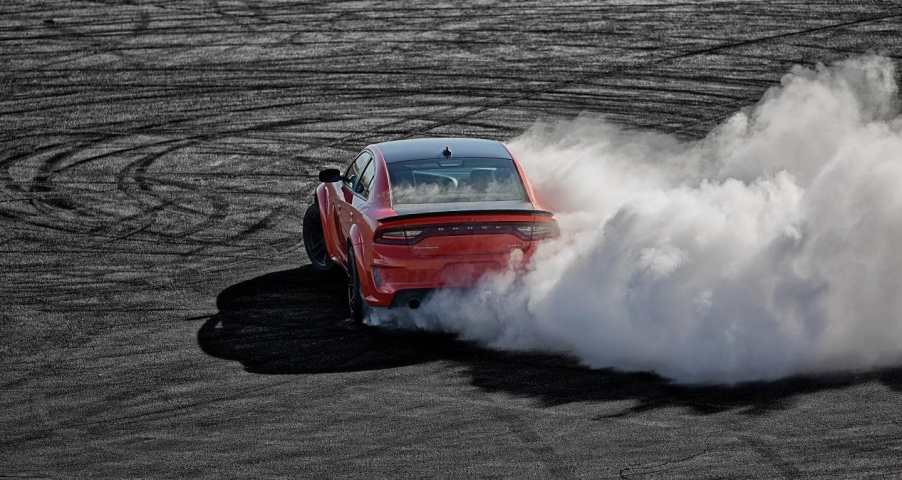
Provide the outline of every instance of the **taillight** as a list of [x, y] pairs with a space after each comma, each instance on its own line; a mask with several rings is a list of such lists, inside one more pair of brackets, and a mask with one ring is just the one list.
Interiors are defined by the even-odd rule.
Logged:
[[406, 245], [415, 243], [419, 240], [423, 233], [423, 229], [404, 228], [406, 229], [397, 229], [377, 231], [373, 240], [377, 243], [388, 244]]
[[559, 236], [559, 230], [556, 222], [552, 220], [539, 222], [482, 222], [432, 225], [423, 225], [412, 227], [389, 228], [376, 231], [374, 241], [381, 244], [412, 245], [428, 237], [443, 236], [500, 234], [508, 234], [516, 236], [524, 240], [531, 241], [553, 238]]
[[539, 240], [551, 238], [555, 238], [559, 236], [559, 230], [556, 222], [552, 220], [553, 221], [539, 222], [535, 222], [528, 225], [524, 230], [520, 230], [525, 234], [525, 230], [529, 231], [528, 235], [530, 240]]

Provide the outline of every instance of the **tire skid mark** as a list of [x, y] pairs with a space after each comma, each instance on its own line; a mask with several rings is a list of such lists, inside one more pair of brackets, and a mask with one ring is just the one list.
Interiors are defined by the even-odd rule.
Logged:
[[768, 446], [766, 442], [755, 436], [750, 434], [740, 434], [736, 436], [744, 443], [750, 447], [763, 459], [779, 473], [780, 477], [786, 480], [793, 480], [801, 477], [801, 471], [791, 463], [783, 459], [777, 451], [772, 447]]
[[[85, 144], [75, 144], [72, 148], [60, 151], [52, 155], [39, 166], [35, 176], [32, 178], [30, 187], [26, 190], [33, 194], [38, 194], [32, 202], [32, 205], [38, 210], [46, 214], [52, 214], [53, 208], [67, 210], [73, 210], [78, 208], [74, 203], [64, 197], [62, 192], [55, 191], [52, 180], [53, 175], [55, 174], [58, 166], [71, 157], [77, 152], [84, 149]], [[51, 209], [44, 209], [44, 205], [51, 207]]]
[[[50, 25], [61, 33], [60, 40], [77, 43], [88, 46], [84, 54], [80, 59], [97, 54], [111, 53], [125, 63], [140, 65], [140, 61], [132, 55], [125, 54], [121, 48], [117, 48], [133, 38], [140, 37], [146, 31], [150, 21], [150, 16], [146, 10], [140, 10], [137, 21], [132, 21], [133, 28], [129, 31], [123, 30], [118, 32], [119, 40], [97, 40], [96, 35], [83, 32], [59, 22], [55, 22]], [[110, 25], [105, 22], [101, 25]]]
[[[168, 147], [160, 152], [149, 154], [132, 162], [119, 171], [117, 175], [117, 184], [120, 191], [149, 209], [159, 208], [170, 211], [176, 211], [191, 217], [200, 216], [204, 219], [178, 232], [158, 232], [158, 235], [174, 238], [187, 238], [221, 222], [227, 215], [228, 204], [218, 197], [202, 197], [212, 203], [214, 212], [208, 214], [194, 207], [178, 202], [171, 198], [167, 198], [155, 192], [151, 185], [156, 183], [169, 184], [173, 182], [159, 182], [148, 177], [148, 171], [157, 160], [175, 151], [186, 147], [189, 143], [182, 142]], [[136, 194], [130, 186], [135, 185], [141, 194]]]
[[626, 480], [652, 474], [666, 472], [683, 464], [703, 456], [708, 453], [707, 449], [686, 456], [670, 460], [666, 460], [658, 462], [643, 464], [636, 464], [622, 468], [619, 472], [619, 478]]
[[573, 479], [577, 478], [571, 463], [560, 457], [550, 443], [540, 437], [536, 430], [530, 426], [529, 421], [509, 409], [493, 408], [491, 414], [493, 418], [506, 425], [508, 429], [545, 468], [547, 478], [560, 479]]

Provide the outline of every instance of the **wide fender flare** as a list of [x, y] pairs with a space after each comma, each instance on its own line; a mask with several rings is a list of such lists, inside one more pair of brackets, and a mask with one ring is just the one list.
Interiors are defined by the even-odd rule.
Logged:
[[365, 259], [364, 244], [363, 238], [359, 227], [356, 224], [351, 226], [349, 233], [349, 241], [353, 250], [355, 258], [361, 261]]
[[371, 269], [367, 267], [369, 261], [367, 256], [367, 242], [364, 240], [362, 230], [355, 224], [350, 227], [348, 242], [353, 252], [355, 261], [353, 266], [349, 266], [349, 268], [356, 268], [360, 282], [362, 294], [365, 301], [370, 302], [374, 302], [378, 300], [373, 296], [376, 292], [377, 288]]

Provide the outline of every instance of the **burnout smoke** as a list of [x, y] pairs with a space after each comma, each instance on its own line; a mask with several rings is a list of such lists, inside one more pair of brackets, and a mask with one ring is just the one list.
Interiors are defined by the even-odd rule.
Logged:
[[464, 295], [443, 291], [418, 310], [413, 319], [420, 327], [452, 331], [495, 348], [555, 351], [574, 355], [590, 366], [655, 372], [685, 383], [739, 382], [821, 371], [852, 370], [892, 365], [902, 361], [902, 178], [902, 120], [898, 113], [894, 65], [886, 57], [866, 56], [812, 69], [797, 66], [754, 106], [735, 114], [702, 140], [687, 142], [664, 134], [626, 130], [598, 118], [583, 117], [561, 123], [537, 125], [508, 144], [523, 163], [541, 199], [559, 217], [562, 238], [543, 244], [522, 276], [508, 273], [485, 278], [478, 289]]

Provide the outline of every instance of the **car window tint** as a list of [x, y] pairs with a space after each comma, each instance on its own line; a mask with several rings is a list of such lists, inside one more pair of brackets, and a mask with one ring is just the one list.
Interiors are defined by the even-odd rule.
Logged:
[[394, 162], [388, 164], [393, 204], [411, 204], [461, 202], [520, 201], [528, 199], [521, 179], [512, 159], [494, 158], [464, 158], [451, 161], [429, 160], [418, 160]]
[[363, 152], [350, 164], [344, 175], [344, 183], [353, 190], [356, 181], [366, 165], [372, 157], [369, 152]]
[[374, 178], [375, 170], [375, 161], [370, 161], [361, 174], [355, 186], [355, 192], [366, 198], [368, 198], [372, 182]]

